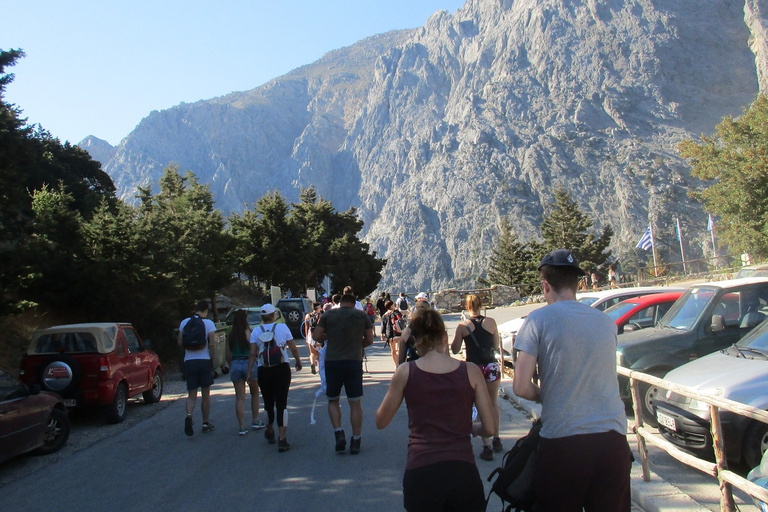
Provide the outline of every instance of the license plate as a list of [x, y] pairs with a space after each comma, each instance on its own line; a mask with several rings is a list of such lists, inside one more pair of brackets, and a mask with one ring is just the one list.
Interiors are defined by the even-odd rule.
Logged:
[[76, 399], [64, 399], [63, 401], [65, 406], [71, 408], [76, 407], [77, 403], [76, 404]]
[[659, 424], [673, 431], [676, 431], [676, 420], [672, 417], [661, 412], [657, 411], [657, 420]]

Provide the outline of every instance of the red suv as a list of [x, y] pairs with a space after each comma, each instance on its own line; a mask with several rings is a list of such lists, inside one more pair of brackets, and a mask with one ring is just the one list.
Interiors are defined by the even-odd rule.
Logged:
[[20, 379], [29, 386], [35, 385], [63, 396], [66, 407], [105, 406], [107, 419], [111, 424], [124, 421], [128, 398], [141, 394], [146, 403], [160, 402], [163, 390], [162, 369], [157, 354], [149, 349], [149, 340], [143, 342], [131, 325], [126, 323], [90, 323], [57, 326], [36, 331], [21, 364]]

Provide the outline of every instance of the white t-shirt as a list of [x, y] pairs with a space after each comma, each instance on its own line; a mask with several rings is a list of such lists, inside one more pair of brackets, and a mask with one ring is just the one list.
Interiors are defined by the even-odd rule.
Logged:
[[[211, 358], [208, 345], [208, 337], [211, 332], [216, 332], [216, 327], [213, 321], [203, 317], [203, 321], [206, 327], [206, 345], [203, 349], [197, 350], [193, 350], [185, 349], [184, 361], [199, 359], [203, 360]], [[186, 318], [180, 322], [179, 331], [181, 332], [189, 320], [191, 318]]]
[[[285, 324], [280, 323], [278, 324], [262, 324], [255, 327], [252, 331], [250, 339], [250, 343], [257, 345], [260, 355], [263, 348], [263, 344], [259, 337], [261, 333], [272, 331], [274, 325], [274, 339], [281, 350], [284, 362], [288, 362], [287, 342], [293, 339], [293, 336], [290, 330]], [[258, 359], [258, 365], [260, 368], [263, 364], [261, 355]]]

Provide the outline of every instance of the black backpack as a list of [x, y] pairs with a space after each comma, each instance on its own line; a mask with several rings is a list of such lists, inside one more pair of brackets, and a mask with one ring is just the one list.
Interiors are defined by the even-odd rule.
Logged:
[[283, 352], [274, 337], [274, 332], [277, 324], [273, 324], [272, 329], [268, 331], [264, 329], [263, 325], [260, 326], [262, 332], [259, 336], [259, 338], [262, 342], [262, 350], [261, 354], [264, 367], [272, 367], [283, 363]]
[[199, 350], [204, 348], [207, 342], [206, 327], [202, 318], [198, 315], [192, 315], [182, 329], [182, 345], [185, 349], [194, 350]]
[[402, 311], [407, 311], [408, 309], [408, 303], [405, 297], [402, 297], [398, 299], [398, 308]]
[[533, 426], [527, 435], [519, 439], [515, 444], [503, 457], [502, 466], [495, 469], [487, 478], [489, 482], [496, 476], [486, 502], [486, 510], [491, 493], [497, 494], [503, 502], [510, 504], [503, 508], [504, 512], [517, 511], [535, 511], [535, 493], [534, 478], [536, 459], [536, 453], [540, 437], [541, 419], [533, 421]]

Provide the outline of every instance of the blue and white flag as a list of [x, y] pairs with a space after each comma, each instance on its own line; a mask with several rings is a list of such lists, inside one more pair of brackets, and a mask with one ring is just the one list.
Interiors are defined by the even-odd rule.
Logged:
[[645, 251], [649, 250], [653, 247], [653, 243], [651, 235], [651, 230], [650, 226], [646, 229], [645, 233], [639, 241], [636, 247]]

